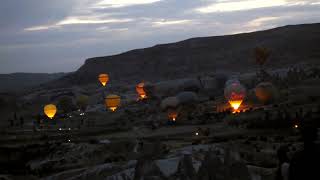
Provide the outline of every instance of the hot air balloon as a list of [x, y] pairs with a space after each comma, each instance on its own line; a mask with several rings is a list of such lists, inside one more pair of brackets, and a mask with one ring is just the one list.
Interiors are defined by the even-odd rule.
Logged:
[[233, 108], [235, 112], [236, 112], [242, 103], [246, 95], [246, 91], [245, 87], [241, 85], [241, 84], [237, 82], [233, 82], [225, 87], [224, 93], [225, 97]]
[[54, 117], [57, 111], [57, 109], [55, 105], [53, 104], [49, 104], [44, 107], [44, 112], [47, 116], [48, 117], [51, 119]]
[[184, 105], [190, 105], [194, 104], [198, 101], [198, 97], [196, 93], [188, 91], [183, 91], [185, 92], [181, 92], [176, 95], [176, 96], [179, 101], [179, 103], [183, 104]]
[[144, 89], [144, 82], [139, 83], [136, 87], [136, 90], [138, 94], [140, 97], [140, 99], [143, 99], [147, 97], [146, 94], [145, 90]]
[[229, 86], [233, 84], [241, 84], [239, 80], [234, 78], [230, 79], [225, 82], [225, 87]]
[[83, 111], [85, 111], [88, 105], [89, 97], [85, 95], [81, 95], [77, 97], [76, 101], [79, 108]]
[[103, 86], [105, 86], [109, 80], [109, 78], [108, 74], [100, 74], [98, 78], [100, 82]]
[[275, 87], [272, 83], [268, 82], [263, 82], [259, 84], [258, 84], [255, 89], [255, 93], [258, 99], [264, 104], [269, 103], [276, 99], [277, 93], [277, 91]]
[[112, 111], [115, 111], [120, 104], [120, 96], [116, 95], [108, 95], [105, 100], [105, 103], [106, 107]]
[[177, 111], [173, 109], [169, 109], [168, 112], [168, 118], [172, 121], [174, 122], [174, 120], [175, 122], [178, 115]]
[[161, 101], [161, 102], [160, 106], [162, 110], [164, 110], [170, 108], [175, 108], [180, 104], [178, 99], [176, 99], [178, 98], [174, 96], [172, 97], [168, 97]]

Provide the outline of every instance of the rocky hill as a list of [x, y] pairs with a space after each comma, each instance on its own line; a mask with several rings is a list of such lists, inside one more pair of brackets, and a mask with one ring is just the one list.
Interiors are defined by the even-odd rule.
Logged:
[[135, 83], [142, 80], [155, 81], [177, 78], [192, 76], [202, 73], [220, 71], [241, 72], [251, 70], [256, 68], [253, 55], [253, 49], [256, 47], [265, 47], [271, 50], [272, 54], [269, 61], [266, 65], [273, 68], [285, 67], [289, 65], [300, 63], [318, 63], [320, 56], [320, 24], [306, 24], [302, 25], [290, 25], [269, 30], [232, 35], [194, 38], [175, 43], [158, 45], [149, 48], [133, 50], [117, 55], [91, 58], [86, 60], [84, 65], [75, 72], [58, 80], [54, 84], [55, 86], [59, 85], [88, 84], [97, 81], [97, 74], [104, 72], [108, 72], [113, 83], [118, 82], [130, 82]]
[[29, 88], [35, 86], [37, 86], [43, 83], [46, 83], [53, 80], [60, 78], [66, 74], [64, 73], [55, 73], [51, 74], [43, 73], [13, 73], [11, 74], [0, 74], [0, 92], [11, 91], [17, 91], [22, 90], [25, 88]]

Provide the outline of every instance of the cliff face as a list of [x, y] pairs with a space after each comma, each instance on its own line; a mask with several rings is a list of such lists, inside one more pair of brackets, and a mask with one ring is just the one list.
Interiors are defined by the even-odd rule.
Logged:
[[194, 38], [175, 43], [158, 45], [148, 48], [134, 50], [117, 55], [112, 56], [98, 57], [87, 59], [84, 65], [75, 72], [58, 80], [57, 83], [62, 84], [87, 84], [97, 81], [97, 74], [104, 72], [109, 74], [112, 81], [119, 82], [137, 82], [142, 80], [155, 81], [192, 76], [201, 73], [220, 71], [231, 71], [236, 72], [247, 71], [256, 67], [254, 62], [253, 51], [254, 47], [261, 46], [270, 49], [272, 53], [268, 63], [266, 65], [273, 68], [282, 67], [299, 63], [307, 63], [319, 61], [320, 55], [320, 24], [310, 24], [306, 25], [299, 25], [287, 26], [264, 31], [224, 36]]

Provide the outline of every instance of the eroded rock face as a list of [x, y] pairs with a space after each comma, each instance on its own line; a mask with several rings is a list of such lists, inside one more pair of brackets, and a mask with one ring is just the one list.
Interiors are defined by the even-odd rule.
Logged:
[[211, 180], [209, 179], [224, 180], [226, 179], [231, 180], [250, 180], [250, 175], [247, 168], [245, 163], [244, 163], [237, 157], [237, 153], [228, 151], [224, 154], [223, 155], [219, 155], [211, 151], [207, 153], [205, 159], [202, 163], [202, 164], [197, 175], [197, 179], [202, 180]]
[[43, 178], [43, 180], [59, 180], [63, 179], [70, 180], [84, 180], [89, 179], [98, 180], [102, 179], [113, 180], [115, 179], [120, 180], [129, 180], [133, 179], [137, 162], [136, 160], [132, 160], [125, 163], [108, 163], [94, 166], [90, 167], [69, 170], [62, 172]]
[[[34, 160], [28, 162], [27, 165], [32, 173], [38, 174], [43, 177], [56, 172], [67, 171], [71, 169], [80, 169], [89, 166], [94, 166], [100, 164], [107, 163], [114, 163], [128, 161], [128, 158], [130, 158], [133, 150], [134, 144], [129, 141], [118, 141], [114, 143], [110, 140], [109, 143], [102, 142], [92, 143], [70, 143], [54, 144], [50, 145], [50, 151], [47, 151], [47, 154], [43, 154], [40, 156], [36, 156]], [[66, 174], [73, 174], [71, 172]], [[58, 176], [65, 176], [62, 174]], [[76, 172], [82, 172], [80, 170]]]
[[165, 177], [169, 177], [173, 175], [173, 174], [177, 172], [180, 160], [180, 157], [173, 157], [175, 158], [164, 159], [156, 160], [155, 162], [156, 164], [159, 168], [161, 172]]
[[162, 177], [164, 177], [159, 168], [154, 161], [151, 160], [142, 159], [138, 160], [135, 170], [134, 180], [149, 179], [165, 179]]
[[182, 149], [170, 158], [153, 161], [147, 160], [140, 160], [136, 167], [136, 179], [150, 177], [151, 173], [155, 177], [161, 179], [165, 178], [169, 179], [192, 180], [200, 180], [219, 179], [223, 180], [227, 179], [234, 180], [232, 179], [249, 180], [250, 176], [248, 169], [246, 165], [240, 158], [238, 153], [228, 150], [218, 148], [213, 150], [207, 146], [198, 145], [187, 148], [187, 147]]
[[70, 177], [76, 176], [80, 174], [85, 171], [85, 168], [81, 168], [79, 169], [75, 169], [67, 171], [66, 171], [56, 174], [55, 175], [44, 178], [44, 179], [49, 180], [55, 180], [66, 179]]
[[58, 180], [62, 179], [73, 180], [97, 179], [118, 180], [176, 180], [212, 180], [249, 180], [253, 178], [258, 178], [267, 179], [272, 177], [274, 170], [259, 167], [247, 166], [240, 157], [238, 153], [225, 147], [221, 147], [213, 145], [193, 145], [178, 149], [174, 153], [154, 159], [157, 156], [149, 157], [140, 156], [139, 160], [134, 160], [118, 163], [109, 163], [65, 171], [45, 178], [47, 180]]
[[276, 168], [265, 168], [249, 165], [247, 166], [250, 173], [251, 177], [252, 180], [271, 180], [275, 179], [275, 175], [274, 173], [276, 170]]
[[103, 151], [104, 147], [103, 146], [87, 144], [64, 143], [56, 146], [51, 145], [51, 153], [46, 156], [42, 157], [38, 157], [38, 158], [34, 160], [29, 162], [28, 164], [31, 170], [36, 172], [45, 173], [48, 171], [60, 171], [66, 169], [74, 168], [83, 166], [89, 163], [102, 163], [104, 158], [98, 158], [100, 159], [95, 158], [99, 154], [103, 155], [102, 151]]
[[[301, 62], [301, 58], [305, 61], [316, 59], [319, 57], [319, 48], [318, 44], [319, 38], [319, 24], [306, 25], [290, 26], [259, 32], [219, 37], [194, 38], [180, 42], [156, 46], [149, 48], [135, 50], [113, 56], [97, 57], [86, 60], [85, 64], [75, 72], [51, 83], [55, 86], [61, 86], [79, 84], [88, 84], [96, 81], [98, 75], [103, 72], [108, 72], [115, 81], [134, 81], [143, 79], [149, 81], [190, 77], [196, 74], [219, 70], [239, 71], [246, 70], [252, 66], [252, 51], [257, 45], [257, 41], [264, 42], [263, 46], [272, 48], [272, 60], [267, 66], [278, 65], [284, 66], [296, 62]], [[304, 35], [297, 37], [296, 33]], [[272, 33], [272, 38], [269, 37]]]
[[187, 180], [191, 180], [195, 179], [196, 175], [196, 171], [193, 165], [192, 156], [192, 154], [184, 154], [184, 155], [181, 159], [179, 163], [178, 168], [176, 175], [178, 178]]

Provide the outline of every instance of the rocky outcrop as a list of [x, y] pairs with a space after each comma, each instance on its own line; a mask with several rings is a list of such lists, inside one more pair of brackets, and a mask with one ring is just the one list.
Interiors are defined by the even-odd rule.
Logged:
[[202, 180], [211, 180], [209, 179], [224, 180], [226, 179], [231, 180], [250, 180], [250, 175], [247, 168], [245, 163], [241, 161], [237, 152], [233, 152], [228, 150], [221, 155], [218, 153], [212, 152], [208, 152], [206, 155], [197, 175], [197, 179]]
[[216, 70], [227, 70], [230, 72], [239, 72], [250, 69], [254, 70], [255, 66], [253, 63], [253, 51], [255, 47], [260, 46], [268, 48], [272, 53], [269, 61], [265, 66], [279, 67], [283, 67], [291, 64], [300, 63], [303, 58], [303, 62], [316, 62], [319, 57], [319, 48], [318, 43], [320, 40], [320, 24], [310, 24], [308, 25], [303, 25], [287, 26], [264, 31], [225, 36], [194, 38], [175, 43], [159, 45], [149, 48], [134, 50], [117, 55], [112, 56], [98, 57], [88, 59], [82, 67], [75, 72], [64, 77], [48, 85], [58, 86], [61, 85], [87, 84], [95, 82], [100, 73], [109, 73], [111, 79], [116, 83], [138, 82], [142, 80], [149, 81], [157, 81], [190, 77], [194, 77], [200, 74], [212, 72]]
[[108, 163], [89, 167], [70, 170], [46, 177], [45, 180], [56, 180], [60, 179], [73, 180], [91, 179], [96, 180], [102, 179], [111, 180], [194, 180], [209, 180], [213, 179], [218, 180], [242, 180], [259, 179], [268, 180], [274, 176], [274, 169], [246, 165], [237, 152], [227, 147], [211, 145], [195, 145], [193, 146], [189, 146], [179, 149], [165, 157], [158, 159], [154, 159], [149, 156], [148, 157], [142, 156], [137, 160], [132, 160], [125, 163]]
[[[130, 156], [129, 153], [131, 153], [133, 149], [133, 143], [126, 141], [109, 142], [109, 143], [102, 142], [94, 143], [86, 144], [88, 143], [78, 143], [80, 144], [73, 143], [51, 144], [47, 149], [47, 154], [40, 154], [34, 159], [28, 162], [27, 165], [32, 173], [35, 173], [44, 176], [56, 172], [67, 171], [72, 169], [80, 169], [75, 171], [76, 173], [71, 172], [67, 172], [67, 175], [74, 174], [84, 171], [82, 168], [88, 166], [92, 166], [108, 162], [110, 163], [117, 162], [127, 161]], [[63, 173], [57, 176], [65, 176], [66, 174]]]

